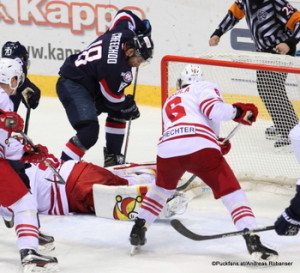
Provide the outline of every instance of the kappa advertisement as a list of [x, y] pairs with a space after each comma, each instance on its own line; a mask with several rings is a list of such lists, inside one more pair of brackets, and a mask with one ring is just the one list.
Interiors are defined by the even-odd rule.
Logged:
[[[160, 84], [160, 62], [162, 57], [166, 55], [193, 56], [212, 51], [232, 51], [239, 50], [252, 51], [254, 47], [244, 19], [231, 32], [224, 35], [218, 47], [209, 47], [208, 42], [210, 36], [225, 15], [233, 0], [218, 1], [218, 5], [206, 0], [170, 0], [134, 1], [114, 0], [106, 1], [92, 0], [86, 1], [74, 0], [66, 1], [44, 0], [0, 0], [0, 24], [2, 45], [7, 41], [19, 41], [27, 47], [31, 61], [29, 74], [44, 85], [45, 95], [54, 94], [54, 85], [57, 78], [59, 69], [66, 57], [82, 50], [95, 40], [95, 38], [105, 32], [117, 11], [121, 9], [129, 9], [143, 19], [149, 19], [152, 25], [152, 37], [155, 44], [154, 57], [150, 64], [142, 68], [139, 74], [139, 84], [147, 87], [152, 86], [158, 92]], [[300, 7], [299, 1], [289, 1], [296, 7]]]

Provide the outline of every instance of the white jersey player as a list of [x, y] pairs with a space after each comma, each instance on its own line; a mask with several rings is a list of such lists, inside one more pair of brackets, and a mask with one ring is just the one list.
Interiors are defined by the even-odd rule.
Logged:
[[[186, 170], [197, 176], [212, 189], [215, 199], [221, 198], [225, 206], [231, 215], [233, 222], [238, 230], [248, 230], [256, 227], [255, 217], [244, 193], [230, 167], [223, 156], [230, 148], [229, 143], [219, 144], [218, 140], [220, 128], [220, 122], [232, 120], [250, 126], [256, 119], [258, 111], [255, 105], [242, 103], [228, 104], [223, 101], [219, 87], [214, 83], [203, 81], [201, 67], [197, 65], [189, 64], [182, 72], [178, 83], [180, 89], [168, 98], [164, 104], [162, 111], [164, 129], [158, 145], [156, 185], [148, 191], [142, 203], [130, 235], [131, 244], [133, 249], [146, 243], [145, 233], [149, 226], [153, 223], [164, 206], [167, 199], [173, 194], [179, 180]], [[277, 252], [262, 245], [257, 235], [244, 235], [249, 252], [255, 260], [270, 260], [277, 257]]]
[[5, 212], [10, 211], [14, 213], [15, 228], [18, 239], [17, 244], [20, 251], [21, 261], [24, 266], [24, 271], [31, 272], [30, 270], [36, 267], [43, 269], [56, 267], [57, 262], [56, 258], [41, 255], [37, 253], [39, 233], [36, 205], [35, 201], [29, 190], [29, 183], [28, 179], [24, 173], [24, 169], [19, 167], [25, 163], [38, 162], [44, 159], [44, 154], [43, 146], [39, 145], [40, 151], [33, 151], [33, 147], [21, 144], [19, 141], [11, 137], [11, 132], [21, 132], [23, 129], [24, 121], [17, 113], [13, 112], [13, 104], [9, 97], [15, 93], [23, 78], [22, 62], [18, 59], [1, 58], [0, 61], [0, 166], [0, 210]]
[[[275, 230], [278, 235], [291, 236], [297, 235], [299, 231], [300, 227], [300, 179], [297, 180], [296, 187], [296, 193], [290, 202], [290, 206], [286, 208], [276, 221], [274, 225], [275, 225]], [[300, 124], [298, 124], [290, 131], [289, 135], [290, 141], [291, 139], [292, 148], [298, 162], [300, 164]]]

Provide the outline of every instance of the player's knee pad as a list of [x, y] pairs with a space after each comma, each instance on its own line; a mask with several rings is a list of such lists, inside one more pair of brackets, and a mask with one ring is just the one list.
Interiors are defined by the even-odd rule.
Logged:
[[76, 135], [81, 145], [87, 150], [96, 144], [97, 140], [98, 140], [99, 128], [99, 123], [96, 121], [84, 121], [86, 122], [82, 122], [76, 126], [77, 133]]

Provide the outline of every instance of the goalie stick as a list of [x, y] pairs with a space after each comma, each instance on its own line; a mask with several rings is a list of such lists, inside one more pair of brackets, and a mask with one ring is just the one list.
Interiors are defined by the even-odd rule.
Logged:
[[[238, 123], [240, 124], [237, 124], [234, 128], [222, 142], [223, 145], [226, 141], [227, 141], [231, 139], [242, 125], [242, 123]], [[192, 175], [185, 184], [182, 185], [176, 188], [176, 191], [180, 191], [184, 190], [193, 182], [196, 177], [196, 175]]]
[[275, 226], [268, 226], [260, 228], [244, 231], [238, 231], [225, 233], [221, 233], [212, 235], [203, 235], [197, 234], [193, 232], [187, 228], [177, 219], [173, 219], [170, 223], [174, 229], [182, 235], [188, 238], [193, 240], [200, 241], [215, 239], [231, 237], [235, 236], [246, 235], [252, 233], [267, 231], [275, 229]]
[[[51, 164], [46, 158], [44, 161], [44, 162], [49, 169], [51, 169], [51, 170], [58, 179], [59, 180], [53, 180], [46, 178], [45, 179], [51, 182], [62, 184], [66, 184], [65, 180], [63, 178], [59, 173]], [[23, 132], [20, 133], [24, 140], [27, 142], [34, 148], [35, 146], [30, 138]]]

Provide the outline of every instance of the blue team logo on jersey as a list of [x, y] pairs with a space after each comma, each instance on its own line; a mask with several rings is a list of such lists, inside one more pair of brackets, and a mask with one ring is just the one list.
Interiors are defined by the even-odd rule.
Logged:
[[133, 79], [132, 74], [129, 70], [128, 72], [122, 73], [121, 74], [122, 78], [123, 76], [123, 81], [127, 83], [130, 83], [132, 80]]

